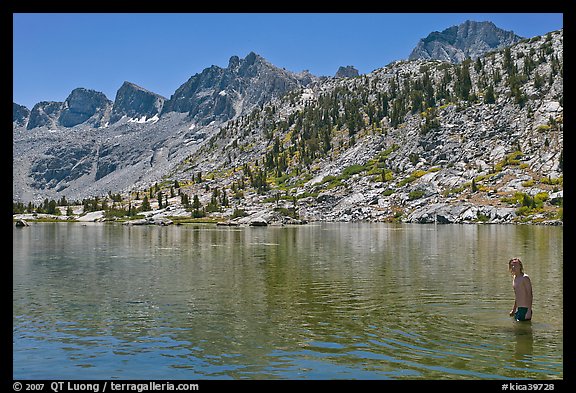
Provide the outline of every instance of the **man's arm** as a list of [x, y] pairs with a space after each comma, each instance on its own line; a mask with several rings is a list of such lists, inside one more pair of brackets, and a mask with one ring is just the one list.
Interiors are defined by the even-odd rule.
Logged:
[[515, 299], [514, 305], [511, 311], [510, 311], [509, 315], [512, 316], [516, 313], [517, 307], [517, 303]]

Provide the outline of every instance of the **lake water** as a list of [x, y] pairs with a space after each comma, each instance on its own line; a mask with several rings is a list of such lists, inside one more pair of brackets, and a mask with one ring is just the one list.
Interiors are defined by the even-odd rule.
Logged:
[[[114, 224], [40, 223], [13, 230], [13, 378], [18, 379], [495, 379], [563, 379], [563, 227], [500, 225], [435, 225], [326, 223], [291, 227], [233, 228], [208, 225], [156, 226], [125, 226]], [[516, 255], [521, 258], [534, 286], [534, 314], [532, 322], [515, 323], [508, 315], [514, 301], [507, 261]]]

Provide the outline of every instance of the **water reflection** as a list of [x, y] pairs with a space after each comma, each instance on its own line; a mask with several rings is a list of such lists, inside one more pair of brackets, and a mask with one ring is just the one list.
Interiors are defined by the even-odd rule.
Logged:
[[522, 322], [513, 322], [514, 326], [514, 335], [516, 340], [515, 355], [516, 360], [527, 360], [533, 353], [533, 336], [532, 321], [524, 321]]
[[[223, 228], [211, 226], [127, 227], [110, 225], [38, 224], [14, 233], [14, 378], [20, 378], [217, 378], [562, 378], [562, 293], [560, 276], [562, 268], [562, 229], [508, 226], [360, 224], [329, 224], [279, 228]], [[513, 298], [506, 261], [521, 249], [538, 295], [533, 299], [538, 318], [547, 322], [534, 333], [506, 316]], [[521, 367], [508, 368], [511, 353], [521, 362]]]

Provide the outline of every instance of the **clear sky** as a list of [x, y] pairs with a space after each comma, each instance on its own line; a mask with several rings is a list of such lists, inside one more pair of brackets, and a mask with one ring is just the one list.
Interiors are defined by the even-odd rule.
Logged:
[[490, 14], [434, 13], [232, 13], [145, 14], [83, 13], [49, 14], [17, 13], [13, 15], [13, 101], [30, 109], [39, 101], [64, 101], [74, 88], [82, 87], [102, 92], [112, 101], [124, 81], [132, 82], [167, 98], [193, 75], [212, 65], [226, 67], [232, 54], [243, 58], [252, 50], [275, 65], [296, 72], [306, 69], [315, 75], [333, 76], [339, 66], [354, 65], [361, 73], [368, 73], [393, 61], [407, 58], [420, 39], [435, 31], [440, 31], [468, 20], [493, 22], [499, 27], [525, 37], [540, 35], [563, 27], [563, 15], [558, 13], [494, 13]]

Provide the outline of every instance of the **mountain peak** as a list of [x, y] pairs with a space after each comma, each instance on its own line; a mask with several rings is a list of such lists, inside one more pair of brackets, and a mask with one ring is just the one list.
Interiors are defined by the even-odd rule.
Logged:
[[94, 118], [94, 123], [98, 125], [104, 111], [113, 104], [103, 93], [84, 88], [75, 88], [70, 94], [65, 101], [62, 107], [62, 111], [59, 117], [59, 124], [65, 127], [71, 127], [85, 122], [96, 114], [98, 119]]
[[117, 92], [110, 119], [113, 124], [124, 116], [132, 118], [152, 117], [159, 114], [162, 109], [166, 99], [159, 95], [143, 88], [131, 82], [125, 81]]
[[514, 44], [524, 38], [517, 35], [512, 31], [507, 31], [497, 27], [493, 22], [487, 21], [480, 22], [467, 20], [459, 25], [450, 27], [440, 32], [436, 31], [431, 33], [426, 37], [420, 40], [409, 56], [409, 60], [424, 59], [434, 59], [458, 63], [464, 60], [468, 57], [474, 59], [490, 51]]
[[30, 111], [27, 107], [14, 103], [13, 104], [13, 123], [14, 123], [19, 126], [24, 126], [27, 122], [30, 115]]
[[256, 54], [256, 53], [252, 51], [245, 57], [244, 62], [250, 65], [254, 63], [258, 58], [262, 59], [262, 57]]
[[234, 68], [238, 66], [240, 62], [240, 60], [238, 56], [234, 55], [230, 57], [229, 61], [228, 68]]
[[279, 97], [289, 90], [305, 85], [312, 79], [310, 75], [300, 75], [278, 68], [267, 61], [261, 56], [252, 51], [242, 59], [235, 55], [230, 57], [227, 68], [212, 66], [193, 76], [181, 86], [176, 91], [165, 104], [162, 113], [173, 112], [186, 113], [197, 122], [201, 124], [207, 124], [213, 121], [225, 121], [247, 112], [253, 108], [275, 97]]

